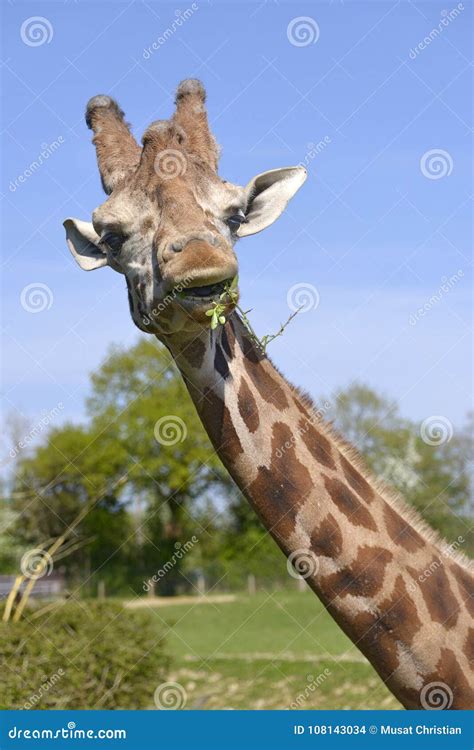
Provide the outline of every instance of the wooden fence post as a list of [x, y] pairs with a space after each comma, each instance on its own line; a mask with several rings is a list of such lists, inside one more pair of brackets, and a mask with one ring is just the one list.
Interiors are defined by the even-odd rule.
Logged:
[[97, 595], [99, 600], [104, 600], [106, 597], [106, 590], [105, 581], [101, 580], [99, 580], [97, 590]]
[[197, 583], [197, 587], [200, 595], [205, 595], [206, 591], [206, 585], [205, 578], [203, 574], [199, 574], [198, 576]]

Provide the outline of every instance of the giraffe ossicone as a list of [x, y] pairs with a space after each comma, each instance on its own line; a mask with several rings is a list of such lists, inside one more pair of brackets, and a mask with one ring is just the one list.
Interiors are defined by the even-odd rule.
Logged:
[[173, 355], [201, 419], [219, 457], [291, 564], [305, 560], [304, 578], [346, 634], [367, 657], [394, 695], [408, 708], [428, 708], [426, 694], [431, 685], [445, 685], [449, 699], [441, 707], [473, 708], [474, 608], [472, 565], [463, 555], [455, 554], [399, 499], [366, 472], [356, 453], [335, 435], [305, 396], [287, 382], [249, 335], [235, 309], [237, 294], [225, 302], [225, 324], [211, 330], [207, 311], [237, 275], [238, 267], [234, 246], [237, 239], [259, 232], [274, 222], [306, 179], [305, 169], [298, 166], [270, 170], [253, 178], [244, 188], [219, 178], [217, 171], [219, 151], [208, 124], [204, 89], [200, 81], [186, 80], [178, 86], [175, 111], [169, 121], [157, 121], [145, 131], [141, 148], [135, 141], [116, 102], [103, 94], [89, 100], [85, 121], [93, 131], [99, 169], [107, 200], [93, 212], [92, 223], [70, 218], [64, 222], [68, 246], [80, 266], [87, 271], [108, 266], [125, 276], [132, 319], [141, 330], [157, 336]]

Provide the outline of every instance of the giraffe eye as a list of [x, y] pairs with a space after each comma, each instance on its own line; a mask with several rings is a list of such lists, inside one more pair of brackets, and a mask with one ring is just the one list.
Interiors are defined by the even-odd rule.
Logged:
[[109, 248], [113, 256], [118, 255], [121, 249], [125, 239], [122, 235], [115, 233], [106, 233], [101, 239], [101, 243]]
[[225, 220], [230, 229], [233, 234], [240, 228], [241, 224], [246, 223], [247, 219], [242, 211], [238, 211], [237, 213], [232, 215]]

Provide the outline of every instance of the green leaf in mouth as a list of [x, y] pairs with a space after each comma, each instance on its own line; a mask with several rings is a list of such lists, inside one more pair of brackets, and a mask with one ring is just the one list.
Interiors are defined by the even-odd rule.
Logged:
[[280, 327], [276, 333], [264, 335], [261, 339], [257, 336], [248, 318], [248, 311], [244, 311], [240, 306], [238, 302], [238, 275], [236, 275], [230, 283], [226, 282], [224, 290], [219, 297], [219, 302], [213, 300], [212, 307], [204, 313], [211, 318], [210, 326], [213, 331], [220, 325], [224, 325], [226, 321], [224, 313], [226, 308], [226, 303], [231, 302], [242, 317], [242, 320], [249, 333], [251, 338], [261, 351], [265, 354], [268, 344], [283, 334], [288, 325], [299, 312], [301, 308], [294, 311], [284, 323], [280, 324]]

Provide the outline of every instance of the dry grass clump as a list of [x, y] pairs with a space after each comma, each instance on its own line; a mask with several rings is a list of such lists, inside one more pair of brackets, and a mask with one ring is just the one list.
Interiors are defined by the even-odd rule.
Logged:
[[120, 603], [110, 602], [83, 601], [60, 603], [33, 618], [27, 611], [20, 623], [0, 622], [0, 706], [5, 708], [72, 709], [133, 709], [154, 707], [153, 696], [155, 689], [164, 679], [169, 664], [156, 625], [156, 616], [148, 611], [124, 609]]

